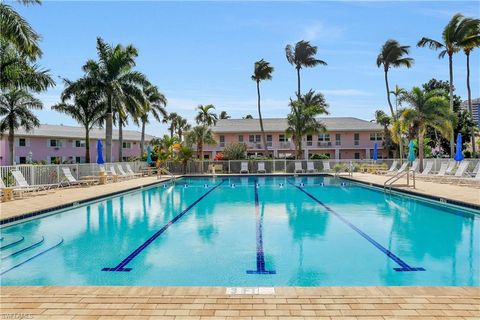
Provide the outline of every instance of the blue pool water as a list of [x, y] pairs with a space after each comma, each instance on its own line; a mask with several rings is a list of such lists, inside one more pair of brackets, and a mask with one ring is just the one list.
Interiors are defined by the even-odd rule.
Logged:
[[478, 286], [480, 282], [479, 214], [462, 209], [451, 208], [404, 196], [386, 194], [382, 191], [333, 177], [282, 177], [181, 178], [174, 183], [162, 184], [98, 201], [44, 217], [1, 228], [1, 285], [130, 285], [221, 286], [332, 286], [379, 285]]

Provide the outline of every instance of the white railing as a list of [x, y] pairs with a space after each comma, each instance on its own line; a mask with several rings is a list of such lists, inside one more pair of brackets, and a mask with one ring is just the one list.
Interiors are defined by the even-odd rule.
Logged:
[[[27, 181], [31, 185], [48, 184], [59, 183], [63, 181], [64, 177], [61, 167], [65, 167], [70, 168], [73, 176], [78, 179], [84, 176], [97, 176], [100, 170], [100, 166], [95, 163], [86, 163], [84, 164], [72, 164], [50, 165], [31, 165], [27, 164], [23, 165], [5, 166], [0, 166], [0, 177], [4, 182], [7, 187], [15, 185], [15, 182], [11, 173], [12, 170], [17, 170], [21, 171]], [[103, 166], [108, 169], [110, 165], [115, 165], [120, 164], [125, 168], [125, 164], [129, 164], [134, 171], [137, 172], [142, 168], [146, 167], [148, 163], [136, 161], [138, 162], [105, 163]]]

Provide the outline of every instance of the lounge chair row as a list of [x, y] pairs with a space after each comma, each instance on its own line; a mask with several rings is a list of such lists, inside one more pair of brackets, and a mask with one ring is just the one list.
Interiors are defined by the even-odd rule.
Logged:
[[[302, 162], [295, 162], [294, 174], [295, 173], [306, 173], [304, 172], [311, 173], [318, 172], [318, 171], [314, 166], [314, 162], [310, 161], [307, 161], [307, 166], [306, 170], [303, 169]], [[241, 162], [241, 166], [240, 171], [241, 174], [246, 174], [250, 173], [248, 162]], [[259, 173], [267, 173], [264, 162], [258, 162], [257, 164], [257, 168], [256, 172]], [[331, 171], [330, 164], [327, 160], [322, 162], [323, 166], [323, 172], [327, 172]]]

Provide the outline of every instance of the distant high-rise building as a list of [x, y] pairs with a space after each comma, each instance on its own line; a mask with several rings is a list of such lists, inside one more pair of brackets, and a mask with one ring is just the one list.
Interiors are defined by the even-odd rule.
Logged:
[[[472, 117], [477, 126], [480, 126], [480, 98], [475, 98], [477, 99], [472, 99]], [[468, 101], [464, 101], [462, 104], [462, 108], [468, 111], [469, 110], [468, 105]]]

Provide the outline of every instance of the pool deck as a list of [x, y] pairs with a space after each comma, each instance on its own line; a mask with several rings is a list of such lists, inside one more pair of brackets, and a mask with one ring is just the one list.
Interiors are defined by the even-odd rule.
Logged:
[[317, 287], [313, 288], [285, 287], [275, 288], [275, 294], [261, 295], [227, 295], [224, 287], [20, 287], [1, 287], [1, 319], [16, 319], [12, 315], [24, 314], [24, 319], [124, 319], [214, 320], [241, 319], [253, 320], [260, 319], [272, 320], [303, 319], [347, 320], [434, 319], [480, 319], [480, 288], [464, 287]]

